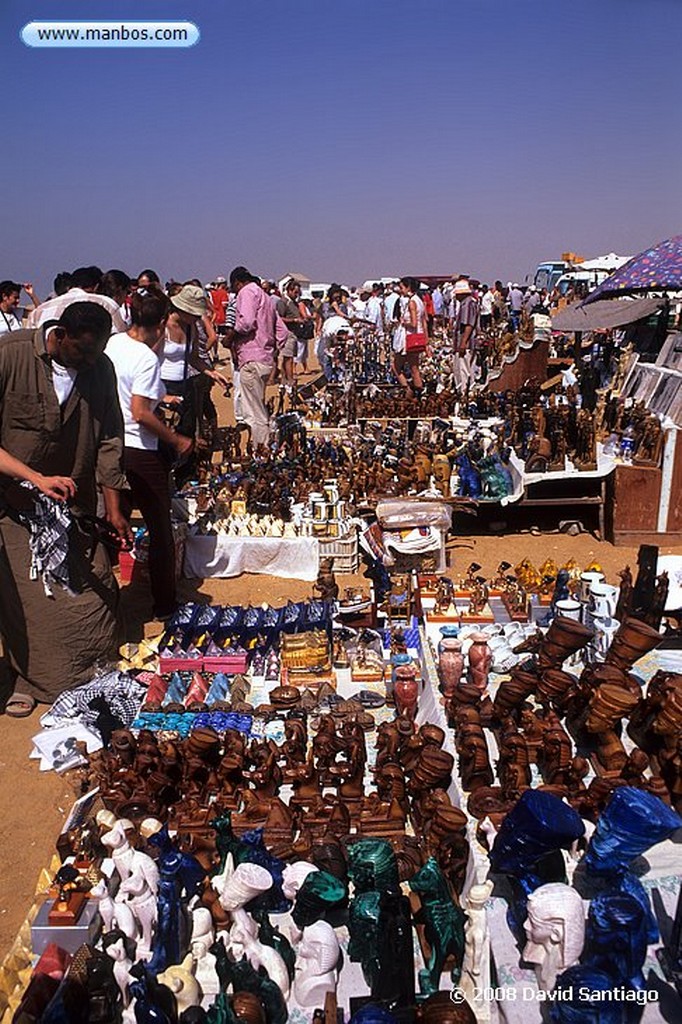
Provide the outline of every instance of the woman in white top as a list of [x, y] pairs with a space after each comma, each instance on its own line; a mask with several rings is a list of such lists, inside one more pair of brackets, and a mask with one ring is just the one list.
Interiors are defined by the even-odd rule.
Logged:
[[[417, 397], [421, 396], [423, 385], [419, 364], [421, 351], [407, 351], [407, 335], [412, 334], [424, 335], [425, 345], [428, 341], [427, 319], [424, 304], [418, 294], [419, 284], [416, 279], [409, 277], [402, 277], [399, 284], [400, 294], [400, 319], [393, 336], [393, 371], [399, 383], [404, 387], [412, 391]], [[407, 379], [406, 371], [409, 371], [410, 380]], [[399, 305], [395, 305], [396, 313]]]
[[166, 426], [156, 415], [156, 409], [165, 394], [156, 347], [161, 344], [170, 308], [167, 298], [159, 290], [133, 294], [130, 305], [131, 325], [128, 332], [112, 335], [105, 350], [115, 367], [119, 399], [124, 422], [124, 466], [130, 489], [127, 514], [135, 507], [140, 510], [149, 533], [149, 573], [155, 619], [165, 619], [174, 612], [176, 603], [175, 549], [170, 510], [169, 465], [159, 449], [160, 440], [180, 458], [187, 457], [192, 451], [193, 441]]
[[[161, 377], [167, 393], [182, 399], [182, 404], [178, 432], [194, 439], [199, 432], [199, 418], [204, 404], [201, 389], [205, 378], [229, 387], [229, 381], [220, 373], [212, 369], [200, 356], [197, 323], [208, 311], [208, 305], [202, 288], [192, 284], [187, 284], [169, 298], [172, 307], [166, 326], [161, 367]], [[186, 463], [176, 481], [179, 485], [192, 474], [192, 466]]]

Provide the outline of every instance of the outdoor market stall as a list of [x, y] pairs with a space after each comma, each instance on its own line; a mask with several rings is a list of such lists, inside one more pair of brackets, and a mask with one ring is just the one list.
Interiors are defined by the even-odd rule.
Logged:
[[[600, 970], [654, 1022], [660, 998], [670, 999], [681, 950], [668, 937], [664, 921], [677, 913], [680, 878], [672, 841], [682, 827], [679, 765], [664, 755], [677, 727], [680, 660], [676, 651], [660, 651], [659, 626], [668, 600], [662, 567], [611, 586], [596, 567], [533, 567], [528, 559], [518, 566], [470, 567], [459, 577], [394, 572], [370, 608], [320, 600], [267, 608], [185, 605], [155, 642], [124, 646], [119, 670], [59, 699], [35, 745], [59, 769], [79, 763], [81, 799], [58, 841], [59, 859], [31, 920], [33, 959], [54, 939], [64, 951], [48, 999], [79, 997], [119, 1020], [128, 1000], [138, 1007], [176, 1005], [176, 1012], [238, 1013], [248, 994], [266, 1023], [312, 1020], [315, 1008], [332, 1024], [337, 1009], [362, 1021], [364, 1002], [429, 1015], [445, 1000], [468, 1021], [541, 1019], [541, 994]], [[11, 1006], [41, 986], [29, 976], [25, 933], [5, 985], [14, 984]], [[523, 937], [522, 920], [540, 931], [546, 891], [563, 940], [557, 945]], [[93, 742], [60, 750], [59, 730], [77, 722]], [[407, 510], [397, 501], [378, 508], [384, 525], [404, 524]], [[637, 877], [627, 867], [635, 855], [646, 853], [648, 868]], [[90, 968], [80, 973], [84, 943]]]

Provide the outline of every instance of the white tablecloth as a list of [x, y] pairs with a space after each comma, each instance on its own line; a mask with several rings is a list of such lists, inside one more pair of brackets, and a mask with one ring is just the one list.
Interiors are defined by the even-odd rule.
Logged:
[[285, 578], [313, 581], [317, 578], [319, 570], [319, 543], [317, 538], [307, 537], [292, 538], [262, 537], [229, 537], [222, 535], [190, 535], [186, 539], [184, 566], [184, 576], [191, 578], [221, 578], [238, 576], [245, 572], [270, 575]]
[[551, 481], [565, 479], [599, 478], [607, 476], [613, 471], [617, 463], [615, 457], [605, 454], [602, 442], [597, 442], [597, 469], [589, 471], [579, 471], [574, 468], [543, 473], [523, 473], [523, 484], [527, 485], [543, 481]]

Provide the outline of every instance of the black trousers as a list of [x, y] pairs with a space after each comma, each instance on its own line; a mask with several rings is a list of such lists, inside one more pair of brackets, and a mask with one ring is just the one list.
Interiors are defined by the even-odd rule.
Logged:
[[193, 384], [194, 378], [187, 378], [177, 381], [162, 381], [168, 395], [180, 396], [183, 400], [180, 410], [180, 420], [177, 427], [177, 432], [193, 439], [195, 438], [197, 430], [197, 413], [196, 390]]
[[149, 572], [154, 611], [155, 615], [165, 614], [174, 610], [176, 603], [175, 547], [170, 514], [169, 466], [159, 452], [125, 447], [124, 452], [124, 465], [132, 497], [132, 505], [138, 508], [143, 517], [149, 533]]

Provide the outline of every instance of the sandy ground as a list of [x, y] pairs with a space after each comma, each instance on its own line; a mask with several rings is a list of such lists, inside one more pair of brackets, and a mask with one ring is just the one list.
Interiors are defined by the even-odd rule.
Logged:
[[[29, 760], [31, 738], [39, 729], [39, 711], [29, 718], [17, 721], [0, 715], [0, 765], [2, 783], [0, 787], [0, 961], [4, 958], [31, 904], [39, 871], [50, 860], [65, 814], [74, 800], [68, 782], [54, 773], [39, 773], [37, 762]], [[477, 529], [475, 520], [465, 519], [458, 523], [458, 536], [452, 538], [449, 547], [450, 566], [457, 573], [464, 571], [472, 560], [479, 562], [485, 574], [492, 574], [501, 560], [505, 559], [514, 565], [527, 555], [537, 566], [549, 556], [560, 565], [573, 556], [582, 567], [596, 558], [610, 581], [616, 582], [615, 573], [627, 563], [636, 568], [637, 550], [597, 541], [590, 533], [573, 537], [556, 533], [514, 533], [515, 522], [511, 518], [505, 535], [463, 532]], [[217, 603], [259, 603], [267, 601], [275, 605], [310, 596], [312, 584], [246, 575], [232, 580], [185, 581], [181, 585], [181, 597], [186, 600], [211, 600]], [[122, 597], [128, 640], [138, 640], [142, 634], [153, 635], [159, 628], [147, 622], [151, 610], [149, 598], [143, 587], [136, 584], [123, 588]], [[662, 548], [661, 553], [682, 553], [682, 548]], [[352, 579], [339, 577], [340, 586]]]

